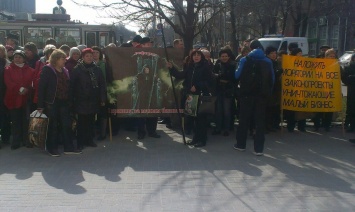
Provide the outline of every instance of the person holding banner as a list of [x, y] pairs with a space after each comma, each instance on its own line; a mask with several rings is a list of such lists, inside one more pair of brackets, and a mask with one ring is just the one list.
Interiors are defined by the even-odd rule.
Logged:
[[[170, 72], [175, 78], [180, 79], [184, 79], [183, 86], [184, 101], [187, 94], [203, 95], [207, 95], [211, 92], [212, 82], [214, 78], [212, 72], [212, 71], [209, 67], [208, 61], [205, 58], [204, 54], [199, 50], [193, 50], [189, 56], [190, 60], [184, 67], [182, 71], [178, 71], [170, 62], [167, 62], [167, 66], [170, 70]], [[195, 147], [202, 147], [206, 145], [208, 124], [207, 117], [205, 114], [197, 114], [197, 116], [193, 118], [194, 130], [193, 128], [194, 133], [192, 141], [187, 145], [191, 145]]]
[[[296, 120], [298, 116], [303, 117], [302, 112], [297, 112], [290, 110], [284, 110], [284, 115], [287, 122], [287, 128], [289, 132], [294, 132], [294, 129], [296, 125], [296, 121], [297, 123], [297, 129], [302, 132], [305, 132], [306, 123], [306, 119], [302, 118], [303, 119]], [[302, 56], [302, 50], [299, 48], [292, 48], [291, 51], [290, 55], [295, 56]]]
[[[317, 112], [315, 116], [313, 120], [314, 120], [314, 130], [317, 131], [319, 130], [320, 126], [324, 127], [325, 131], [328, 132], [330, 131], [331, 121], [332, 121], [333, 113], [331, 112]], [[328, 49], [324, 54], [324, 58], [332, 59], [336, 59], [337, 58], [336, 53], [337, 52], [333, 49]], [[322, 121], [322, 125], [321, 123]]]

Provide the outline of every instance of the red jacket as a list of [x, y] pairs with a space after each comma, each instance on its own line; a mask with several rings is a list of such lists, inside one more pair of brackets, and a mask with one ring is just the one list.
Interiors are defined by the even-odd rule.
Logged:
[[[34, 74], [34, 69], [30, 68], [26, 63], [22, 68], [12, 63], [11, 63], [9, 67], [6, 68], [4, 74], [4, 78], [5, 84], [7, 89], [6, 90], [4, 101], [5, 106], [9, 109], [15, 109], [20, 108], [26, 105], [28, 98], [32, 91], [32, 85]], [[19, 91], [21, 87], [27, 88], [28, 92], [24, 95], [19, 95]]]

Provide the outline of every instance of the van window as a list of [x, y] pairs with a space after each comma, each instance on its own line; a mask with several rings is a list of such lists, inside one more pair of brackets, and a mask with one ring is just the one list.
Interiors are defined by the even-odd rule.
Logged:
[[287, 41], [284, 41], [281, 46], [279, 51], [283, 51], [281, 50], [288, 52], [287, 45], [288, 47]]
[[265, 49], [270, 46], [271, 46], [277, 49], [278, 51], [281, 41], [273, 40], [275, 41], [261, 40], [263, 41], [259, 40], [264, 49]]

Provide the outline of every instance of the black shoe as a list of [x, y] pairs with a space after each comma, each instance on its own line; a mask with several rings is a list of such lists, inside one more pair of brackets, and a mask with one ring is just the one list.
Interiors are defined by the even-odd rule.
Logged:
[[316, 126], [314, 129], [315, 132], [318, 132], [319, 130], [318, 126], [317, 128]]
[[21, 145], [12, 145], [11, 148], [11, 150], [15, 150], [21, 147]]
[[64, 152], [63, 153], [67, 155], [72, 154], [82, 154], [82, 151], [80, 150], [75, 149], [73, 150], [64, 150]]
[[138, 135], [138, 139], [141, 139], [139, 140], [144, 139], [145, 136], [143, 135]]
[[194, 147], [202, 147], [206, 146], [206, 143], [198, 142], [200, 143], [195, 144]]
[[52, 150], [54, 151], [48, 151], [49, 155], [53, 157], [59, 157], [60, 155], [58, 151], [56, 150]]
[[246, 150], [245, 148], [241, 148], [236, 145], [238, 144], [234, 144], [233, 148], [236, 150], [243, 152]]
[[299, 128], [298, 130], [302, 132], [306, 132], [305, 128]]
[[106, 134], [105, 136], [101, 136], [101, 135], [96, 139], [99, 141], [105, 140], [106, 138]]
[[162, 137], [158, 134], [156, 133], [152, 134], [149, 134], [149, 137], [158, 138]]
[[191, 130], [186, 130], [185, 133], [187, 135], [191, 135], [192, 134]]
[[173, 128], [171, 124], [172, 123], [167, 123], [166, 126], [168, 129], [172, 129]]
[[350, 142], [355, 144], [355, 139], [349, 139], [349, 143]]
[[93, 142], [90, 143], [86, 146], [93, 147], [97, 147], [97, 144]]

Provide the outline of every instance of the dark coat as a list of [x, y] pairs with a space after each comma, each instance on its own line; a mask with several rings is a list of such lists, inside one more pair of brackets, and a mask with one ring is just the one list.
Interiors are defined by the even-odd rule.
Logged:
[[349, 111], [349, 109], [351, 110], [346, 113], [355, 114], [355, 62], [351, 62], [348, 66], [345, 67], [343, 72], [342, 75], [342, 80], [345, 85], [347, 85], [347, 107]]
[[77, 65], [78, 61], [77, 61], [70, 57], [66, 62], [65, 65], [66, 69], [70, 72], [73, 70], [76, 65]]
[[40, 61], [40, 58], [36, 53], [33, 58], [27, 61], [27, 63], [31, 68], [35, 69], [36, 68], [36, 64], [39, 59]]
[[235, 91], [237, 83], [237, 81], [234, 76], [235, 74], [236, 66], [236, 62], [233, 60], [228, 61], [225, 63], [223, 63], [219, 60], [215, 63], [214, 70], [213, 69], [214, 75], [215, 73], [217, 77], [217, 81], [216, 86], [217, 84], [216, 90], [218, 94], [222, 94], [227, 97], [231, 97], [234, 96]]
[[[52, 66], [48, 65], [47, 65], [45, 66], [44, 66], [41, 72], [40, 78], [38, 86], [38, 103], [37, 107], [43, 109], [45, 106], [45, 104], [53, 104], [56, 97], [57, 85], [57, 75], [55, 70]], [[67, 69], [63, 68], [63, 72], [67, 75], [69, 81], [69, 74]], [[69, 92], [70, 94], [70, 89]], [[69, 86], [69, 82], [68, 83]]]
[[[81, 114], [90, 114], [97, 113], [102, 102], [105, 103], [107, 99], [107, 95], [106, 84], [101, 71], [100, 68], [93, 63], [89, 64], [84, 64], [81, 60], [76, 67], [70, 72], [71, 85], [72, 95], [73, 95], [72, 100], [73, 108], [76, 113]], [[93, 82], [90, 72], [92, 72], [94, 77], [96, 78], [97, 86]]]
[[183, 86], [184, 94], [192, 93], [190, 90], [194, 85], [197, 91], [193, 94], [198, 94], [198, 95], [202, 93], [207, 96], [210, 92], [213, 92], [214, 88], [212, 88], [213, 80], [214, 78], [212, 72], [208, 63], [206, 60], [202, 60], [198, 63], [195, 63], [187, 65], [182, 71], [178, 71], [175, 67], [172, 67], [170, 71], [171, 71], [172, 76], [173, 76], [178, 79], [184, 79]]

